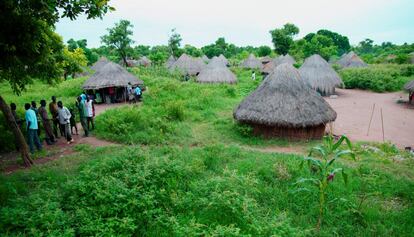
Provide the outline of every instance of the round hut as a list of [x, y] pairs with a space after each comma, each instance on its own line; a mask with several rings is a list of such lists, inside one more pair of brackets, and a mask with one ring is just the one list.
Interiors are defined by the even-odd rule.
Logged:
[[140, 66], [148, 67], [151, 66], [151, 60], [149, 59], [145, 56], [141, 57], [137, 62], [137, 65]]
[[404, 89], [409, 93], [409, 104], [412, 104], [414, 99], [414, 80], [408, 82], [404, 85]]
[[235, 110], [233, 115], [236, 120], [244, 124], [252, 125], [254, 134], [263, 136], [267, 138], [277, 137], [291, 139], [320, 139], [324, 134], [326, 124], [335, 120], [337, 115], [335, 111], [330, 106], [317, 92], [309, 88], [301, 79], [299, 71], [289, 64], [282, 64], [269, 74], [259, 87], [243, 100]]
[[226, 61], [216, 56], [215, 56], [211, 59], [210, 60], [210, 61], [208, 65], [212, 65], [219, 66], [227, 67]]
[[231, 71], [225, 66], [218, 62], [218, 64], [209, 64], [201, 71], [197, 77], [197, 82], [202, 83], [225, 83], [232, 84], [237, 83], [237, 79], [234, 73]]
[[292, 65], [296, 63], [295, 59], [291, 56], [288, 54], [284, 55], [282, 55], [274, 59], [270, 62], [265, 65], [264, 66], [261, 71], [262, 71], [263, 74], [269, 74], [278, 66], [284, 63], [290, 64]]
[[343, 68], [358, 68], [365, 67], [369, 66], [354, 52], [352, 51], [347, 54], [342, 56], [337, 62], [337, 64], [341, 66]]
[[220, 54], [218, 58], [223, 61], [223, 63], [227, 66], [229, 66], [230, 65], [228, 59], [222, 54]]
[[91, 69], [96, 72], [97, 71], [99, 70], [108, 63], [111, 62], [105, 57], [101, 57], [101, 58], [91, 66]]
[[194, 76], [201, 72], [201, 71], [205, 66], [205, 65], [201, 59], [196, 59], [191, 57], [186, 54], [182, 54], [177, 60], [177, 61], [172, 64], [170, 68], [170, 71], [174, 71], [176, 70], [180, 71], [181, 74], [186, 75]]
[[341, 79], [335, 70], [319, 55], [315, 54], [305, 59], [304, 63], [299, 70], [301, 77], [304, 81], [307, 84], [313, 89], [320, 93], [322, 96], [326, 96], [331, 95], [335, 93], [335, 88], [342, 85], [343, 83]]
[[168, 68], [169, 68], [175, 63], [176, 59], [171, 55], [167, 60], [165, 64], [165, 67]]
[[111, 103], [120, 102], [126, 100], [126, 88], [129, 83], [132, 87], [139, 86], [144, 90], [144, 85], [143, 81], [139, 79], [121, 66], [111, 62], [106, 63], [100, 70], [96, 71], [89, 79], [85, 81], [82, 87], [84, 90], [88, 91], [88, 94], [95, 94], [95, 98], [99, 98], [102, 102]]
[[247, 59], [242, 62], [240, 66], [241, 68], [250, 69], [261, 69], [263, 65], [261, 64], [263, 63], [252, 54], [250, 54]]
[[264, 65], [270, 62], [271, 60], [272, 62], [272, 58], [269, 56], [264, 56], [266, 57], [262, 57], [260, 60], [263, 65]]

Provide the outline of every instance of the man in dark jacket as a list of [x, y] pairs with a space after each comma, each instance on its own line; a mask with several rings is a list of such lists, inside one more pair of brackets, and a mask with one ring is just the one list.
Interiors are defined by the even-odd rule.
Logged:
[[50, 118], [49, 120], [48, 115], [45, 105], [46, 107], [46, 102], [45, 100], [41, 100], [40, 102], [41, 106], [38, 110], [39, 115], [41, 120], [42, 120], [43, 126], [45, 130], [46, 142], [49, 145], [51, 145], [55, 143], [56, 142], [55, 139], [50, 122]]

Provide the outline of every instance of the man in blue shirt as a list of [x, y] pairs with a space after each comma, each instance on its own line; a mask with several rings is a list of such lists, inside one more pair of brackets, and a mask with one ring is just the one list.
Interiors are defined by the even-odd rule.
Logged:
[[142, 95], [141, 88], [138, 86], [136, 87], [134, 93], [135, 91], [135, 98], [136, 102], [142, 101], [141, 100], [141, 93]]
[[25, 105], [26, 113], [25, 111], [26, 126], [27, 124], [28, 142], [31, 154], [35, 153], [34, 152], [34, 145], [36, 145], [36, 148], [40, 151], [42, 148], [42, 146], [37, 132], [38, 128], [38, 124], [37, 117], [35, 111], [31, 109], [31, 105], [27, 102]]

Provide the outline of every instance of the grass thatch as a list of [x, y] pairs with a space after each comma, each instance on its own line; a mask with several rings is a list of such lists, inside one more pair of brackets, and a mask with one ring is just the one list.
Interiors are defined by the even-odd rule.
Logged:
[[322, 97], [316, 92], [308, 87], [301, 78], [299, 71], [289, 64], [281, 64], [270, 74], [266, 78], [258, 88], [241, 102], [234, 112], [234, 118], [243, 123], [270, 126], [301, 128], [318, 126], [322, 124], [326, 124], [336, 119], [336, 113]]
[[267, 56], [260, 58], [260, 60], [262, 63], [264, 65], [270, 62], [271, 60], [272, 62], [272, 58], [270, 56]]
[[211, 59], [210, 60], [210, 61], [208, 65], [216, 67], [227, 67], [226, 61], [216, 56], [215, 56]]
[[170, 71], [174, 71], [176, 70], [180, 71], [183, 75], [187, 74], [191, 76], [194, 76], [201, 72], [201, 71], [205, 66], [204, 62], [200, 59], [201, 58], [196, 59], [187, 55], [188, 54], [184, 54], [180, 56], [180, 57], [175, 63], [174, 62], [170, 68]]
[[137, 62], [137, 64], [140, 66], [144, 66], [146, 67], [151, 66], [151, 60], [149, 59], [145, 56], [141, 57]]
[[165, 64], [165, 66], [166, 68], [170, 68], [176, 61], [176, 59], [171, 55], [167, 60]]
[[220, 54], [218, 58], [223, 61], [223, 63], [227, 66], [229, 66], [230, 65], [228, 59], [222, 54]]
[[263, 65], [261, 64], [263, 63], [252, 54], [250, 54], [248, 58], [242, 62], [240, 66], [241, 68], [254, 69], [261, 69]]
[[342, 67], [343, 68], [356, 68], [365, 67], [369, 66], [354, 52], [352, 51], [347, 54], [342, 55], [342, 56], [336, 63]]
[[232, 84], [237, 83], [237, 79], [234, 73], [227, 68], [227, 67], [220, 64], [218, 66], [212, 65], [214, 64], [209, 64], [200, 72], [197, 78], [197, 82], [202, 83], [227, 83]]
[[308, 84], [311, 88], [319, 92], [323, 95], [331, 95], [335, 93], [335, 87], [340, 86], [343, 84], [342, 80], [333, 68], [319, 55], [316, 54], [309, 57], [305, 60], [303, 65], [300, 67], [299, 71], [304, 82]]
[[91, 69], [96, 72], [97, 71], [104, 67], [106, 64], [110, 62], [106, 57], [101, 57], [100, 59], [91, 66]]
[[411, 93], [414, 92], [414, 80], [408, 82], [404, 85], [404, 89], [409, 92]]
[[210, 60], [206, 55], [204, 55], [200, 58], [204, 61], [204, 63], [208, 64]]
[[282, 55], [274, 59], [265, 65], [264, 66], [262, 69], [262, 73], [266, 74], [270, 74], [277, 66], [285, 63], [290, 64], [292, 65], [296, 63], [295, 59], [291, 56], [288, 54], [284, 55]]
[[130, 73], [121, 66], [111, 62], [109, 62], [99, 70], [92, 75], [83, 85], [83, 89], [98, 89], [112, 87], [126, 87], [130, 82], [132, 86], [142, 85], [144, 84], [142, 80], [140, 80], [132, 74]]

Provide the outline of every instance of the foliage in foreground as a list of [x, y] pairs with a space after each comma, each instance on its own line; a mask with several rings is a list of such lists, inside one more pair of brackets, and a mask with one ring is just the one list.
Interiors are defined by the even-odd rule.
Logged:
[[[299, 169], [301, 160], [298, 156], [252, 152], [233, 146], [216, 145], [199, 148], [182, 148], [174, 146], [158, 147], [99, 148], [93, 149], [81, 146], [79, 155], [64, 158], [48, 165], [9, 176], [1, 176], [0, 189], [2, 195], [0, 201], [0, 231], [2, 235], [79, 235], [172, 236], [313, 236], [319, 210], [317, 197], [318, 189], [311, 184], [302, 184], [312, 192], [297, 194], [294, 183], [301, 177], [313, 177], [311, 171]], [[414, 221], [413, 194], [413, 159], [388, 147], [370, 146], [383, 152], [380, 159], [377, 153], [365, 147], [358, 147], [357, 151], [361, 158], [357, 163], [348, 159], [343, 160], [350, 176], [347, 188], [339, 182], [334, 182], [327, 187], [326, 204], [330, 211], [325, 214], [325, 221], [320, 230], [320, 236], [342, 235], [347, 236], [410, 236], [413, 232]], [[406, 159], [396, 163], [389, 158], [395, 152]], [[386, 170], [374, 165], [388, 164]], [[80, 167], [72, 165], [81, 162]]]

